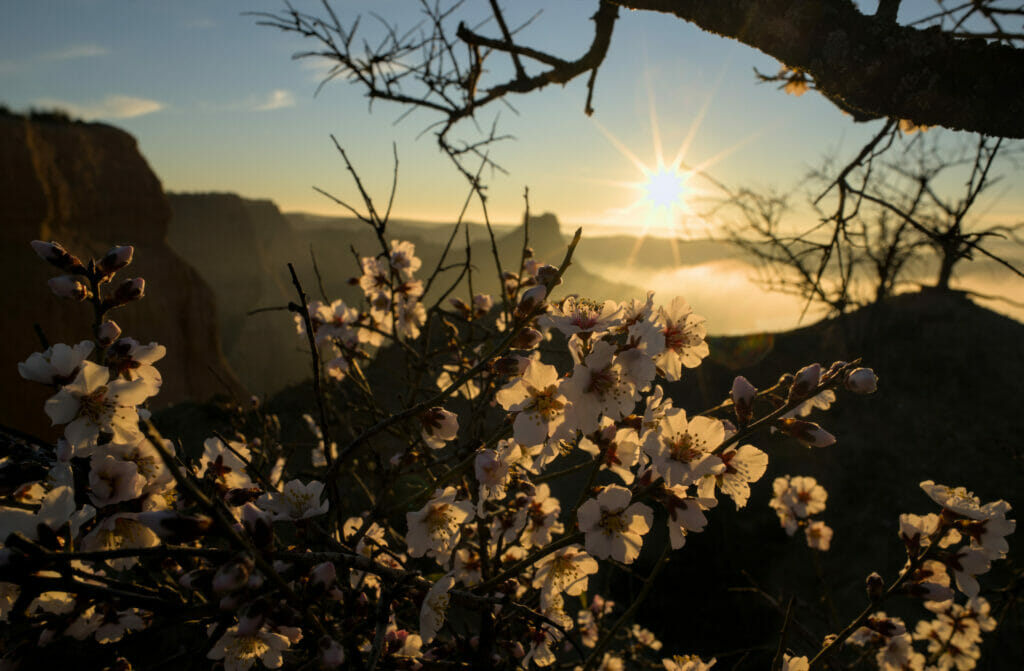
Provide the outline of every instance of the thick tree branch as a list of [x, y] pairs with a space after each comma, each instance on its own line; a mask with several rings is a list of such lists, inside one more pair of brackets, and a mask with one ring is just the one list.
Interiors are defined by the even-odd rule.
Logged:
[[863, 15], [850, 0], [716, 0], [615, 0], [621, 7], [670, 13], [703, 29], [744, 43], [812, 76], [818, 89], [837, 105], [863, 119], [890, 117], [910, 120], [919, 125], [936, 125], [995, 136], [1024, 138], [1024, 50], [976, 39], [960, 39], [937, 28], [921, 29], [898, 25], [883, 17]]

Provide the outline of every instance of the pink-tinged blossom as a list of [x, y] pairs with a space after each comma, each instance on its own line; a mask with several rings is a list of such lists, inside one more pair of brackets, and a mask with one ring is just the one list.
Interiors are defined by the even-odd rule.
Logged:
[[819, 485], [813, 477], [803, 476], [784, 476], [775, 479], [773, 483], [773, 497], [769, 503], [778, 516], [780, 523], [789, 535], [793, 535], [798, 527], [798, 521], [805, 519], [824, 510], [827, 493], [824, 488]]
[[68, 252], [60, 243], [53, 241], [48, 242], [39, 240], [33, 240], [30, 245], [40, 258], [67, 272], [83, 272], [86, 270], [80, 259]]
[[521, 448], [511, 440], [504, 440], [499, 442], [496, 449], [483, 449], [475, 456], [474, 467], [475, 475], [479, 484], [477, 514], [483, 515], [484, 503], [489, 500], [500, 500], [506, 497], [506, 488], [509, 483], [512, 465], [518, 461], [522, 456]]
[[450, 591], [455, 583], [455, 578], [450, 574], [446, 574], [435, 583], [428, 591], [422, 605], [420, 613], [420, 635], [424, 644], [428, 644], [433, 640], [445, 621], [450, 603]]
[[26, 361], [18, 363], [19, 374], [26, 379], [48, 385], [64, 385], [73, 381], [77, 376], [82, 364], [92, 352], [94, 348], [94, 343], [90, 341], [83, 341], [73, 347], [62, 343], [55, 344], [41, 353], [33, 353]]
[[532, 584], [534, 588], [541, 590], [541, 601], [542, 607], [549, 602], [553, 594], [567, 593], [571, 596], [579, 596], [587, 590], [590, 575], [597, 574], [599, 564], [577, 544], [575, 544], [549, 554], [538, 561]]
[[764, 474], [767, 468], [768, 460], [767, 454], [752, 445], [744, 445], [737, 448], [731, 447], [723, 451], [719, 456], [725, 467], [720, 472], [705, 476], [699, 483], [700, 495], [705, 498], [715, 498], [714, 493], [715, 486], [732, 499], [738, 509], [745, 506], [750, 496], [750, 484], [759, 480]]
[[524, 447], [531, 447], [542, 444], [561, 426], [565, 419], [565, 405], [567, 401], [560, 388], [558, 372], [555, 367], [531, 360], [520, 378], [515, 380], [497, 392], [496, 400], [506, 410], [518, 413], [513, 424], [513, 434], [516, 441]]
[[251, 454], [245, 442], [231, 441], [226, 444], [219, 438], [214, 437], [204, 440], [204, 452], [200, 459], [200, 473], [209, 473], [218, 481], [224, 484], [228, 489], [249, 488], [255, 486], [245, 470], [251, 459]]
[[615, 302], [610, 300], [600, 303], [592, 300], [573, 295], [564, 299], [545, 319], [546, 323], [562, 332], [567, 337], [574, 336], [586, 338], [603, 334], [620, 323], [619, 316], [622, 310]]
[[461, 548], [455, 551], [454, 558], [453, 574], [457, 581], [467, 586], [472, 586], [482, 581], [482, 565], [481, 558], [478, 552], [470, 548]]
[[[213, 660], [223, 660], [225, 671], [246, 671], [251, 668], [257, 659], [267, 668], [273, 669], [280, 668], [283, 662], [283, 652], [290, 647], [290, 641], [288, 637], [272, 631], [262, 629], [250, 634], [239, 633], [239, 627], [236, 625], [228, 629], [214, 645], [206, 656]], [[215, 625], [210, 625], [210, 633], [214, 630]]]
[[647, 434], [643, 446], [644, 452], [651, 458], [655, 472], [664, 479], [667, 486], [681, 485], [685, 487], [695, 483], [703, 477], [722, 468], [722, 460], [711, 452], [723, 442], [725, 431], [722, 422], [708, 417], [696, 416], [687, 421], [686, 413], [681, 409], [674, 409], [666, 414], [658, 429]]
[[709, 355], [709, 348], [705, 341], [706, 329], [704, 318], [693, 313], [688, 303], [682, 297], [676, 297], [668, 307], [663, 306], [659, 309], [656, 321], [662, 332], [665, 342], [665, 351], [658, 356], [655, 361], [667, 380], [672, 381], [680, 379], [683, 367], [694, 368], [700, 365], [702, 359]]
[[986, 573], [990, 568], [990, 561], [982, 551], [966, 547], [961, 547], [942, 558], [942, 560], [953, 574], [958, 589], [971, 599], [977, 597], [980, 587], [975, 576]]
[[111, 320], [106, 320], [97, 328], [96, 335], [97, 339], [102, 346], [106, 346], [112, 343], [120, 337], [123, 332], [117, 323]]
[[972, 492], [967, 491], [963, 486], [954, 488], [943, 485], [939, 485], [930, 480], [919, 483], [922, 490], [934, 501], [947, 510], [961, 516], [977, 520], [984, 519], [988, 516], [989, 512], [982, 509], [981, 501]]
[[664, 658], [661, 663], [666, 671], [709, 671], [716, 663], [716, 658], [711, 658], [708, 662], [704, 662], [701, 658], [695, 655], [676, 655], [671, 658]]
[[415, 256], [415, 247], [414, 243], [407, 241], [392, 240], [390, 256], [390, 264], [392, 269], [400, 276], [404, 279], [410, 279], [413, 275], [421, 266], [422, 262], [419, 258]]
[[657, 374], [656, 358], [665, 351], [665, 342], [664, 335], [655, 323], [651, 321], [641, 321], [629, 326], [626, 344], [621, 349], [618, 355], [617, 360], [622, 369], [622, 376], [639, 390], [646, 391], [650, 386]]
[[683, 547], [688, 532], [702, 532], [708, 523], [703, 511], [714, 507], [717, 503], [714, 499], [710, 499], [688, 496], [686, 486], [676, 486], [666, 489], [665, 507], [668, 513], [667, 519], [671, 546], [674, 550]]
[[953, 624], [948, 620], [937, 619], [929, 621], [922, 620], [917, 623], [913, 637], [917, 641], [925, 641], [928, 655], [937, 657], [935, 668], [945, 671], [955, 668], [959, 671], [967, 671], [976, 667], [976, 662], [980, 657], [980, 650], [975, 641], [957, 634]]
[[603, 415], [620, 420], [633, 410], [637, 396], [635, 386], [624, 378], [621, 367], [614, 360], [615, 346], [605, 341], [597, 341], [583, 362], [576, 364], [571, 377], [563, 382], [560, 389], [572, 406], [577, 429], [586, 434], [598, 430], [599, 418]]
[[270, 492], [262, 494], [256, 501], [257, 506], [263, 510], [272, 514], [276, 520], [300, 520], [324, 514], [328, 511], [329, 503], [325, 500], [321, 500], [324, 483], [314, 480], [306, 485], [295, 479], [286, 483], [281, 492]]
[[459, 529], [462, 524], [470, 522], [474, 517], [474, 509], [471, 502], [464, 500], [456, 501], [457, 493], [455, 487], [447, 487], [443, 490], [436, 490], [433, 498], [420, 510], [406, 514], [408, 530], [406, 538], [409, 554], [415, 557], [427, 555], [433, 556], [442, 564], [446, 563], [459, 539]]
[[1015, 531], [1016, 521], [1005, 517], [1011, 506], [1005, 501], [1000, 500], [985, 504], [981, 507], [981, 511], [986, 515], [985, 519], [971, 521], [961, 527], [962, 533], [971, 539], [971, 547], [982, 551], [989, 560], [996, 560], [1005, 558], [1009, 548], [1006, 537]]
[[404, 339], [414, 339], [419, 336], [421, 328], [426, 320], [426, 311], [422, 303], [414, 298], [400, 297], [396, 304], [395, 317], [395, 332]]
[[534, 547], [543, 547], [551, 543], [553, 536], [563, 532], [565, 526], [557, 520], [561, 512], [559, 500], [550, 495], [550, 488], [545, 482], [536, 487], [533, 494], [522, 508], [519, 515], [525, 518], [525, 523], [522, 534], [521, 543], [527, 549]]
[[808, 524], [804, 530], [808, 546], [819, 551], [828, 551], [833, 537], [833, 530], [822, 521], [813, 521]]
[[434, 449], [443, 448], [447, 442], [456, 438], [458, 430], [458, 420], [455, 414], [440, 407], [433, 407], [422, 414], [420, 418], [422, 426], [421, 435], [428, 446]]
[[731, 399], [733, 402], [735, 415], [738, 423], [742, 426], [747, 424], [751, 419], [753, 414], [753, 403], [756, 397], [756, 389], [744, 376], [737, 376], [734, 380], [731, 391]]
[[68, 384], [45, 403], [45, 411], [55, 425], [66, 424], [64, 435], [75, 450], [76, 454], [87, 456], [98, 443], [100, 433], [111, 434], [114, 442], [132, 442], [140, 437], [136, 407], [152, 394], [152, 388], [143, 380], [110, 380], [108, 368], [84, 360], [74, 381]]
[[124, 268], [132, 262], [134, 251], [134, 247], [130, 245], [120, 245], [112, 248], [103, 256], [97, 265], [100, 272], [108, 276]]
[[623, 563], [631, 563], [638, 557], [643, 541], [641, 537], [649, 531], [653, 515], [649, 507], [641, 503], [631, 503], [631, 494], [629, 490], [617, 485], [609, 485], [595, 498], [588, 500], [581, 505], [578, 511], [579, 529], [585, 533], [585, 545], [587, 552], [599, 559], [612, 558]]
[[625, 485], [632, 484], [635, 478], [632, 468], [637, 464], [640, 454], [640, 442], [636, 431], [631, 428], [617, 428], [610, 418], [606, 417], [601, 419], [601, 426], [599, 430], [580, 439], [578, 448], [601, 460], [601, 469], [610, 471], [620, 478]]
[[143, 345], [131, 338], [122, 338], [109, 347], [105, 355], [104, 362], [114, 378], [132, 380], [143, 379], [150, 387], [153, 396], [157, 393], [162, 383], [161, 375], [152, 364], [163, 358], [166, 353], [166, 347], [153, 342], [148, 345]]
[[97, 507], [101, 507], [137, 498], [141, 495], [147, 479], [140, 473], [136, 464], [131, 461], [127, 461], [116, 458], [110, 454], [101, 454], [95, 451], [91, 459], [89, 475], [90, 498]]

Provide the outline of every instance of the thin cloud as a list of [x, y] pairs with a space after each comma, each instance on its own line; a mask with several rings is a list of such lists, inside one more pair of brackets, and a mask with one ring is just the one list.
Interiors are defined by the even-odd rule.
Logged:
[[163, 103], [154, 100], [124, 95], [109, 95], [101, 100], [83, 103], [76, 103], [55, 99], [41, 99], [34, 102], [35, 106], [43, 108], [57, 108], [67, 111], [71, 116], [89, 120], [101, 119], [105, 120], [133, 118], [157, 112], [164, 108]]
[[257, 103], [253, 109], [260, 111], [266, 111], [280, 109], [294, 106], [296, 103], [294, 96], [290, 91], [282, 89], [273, 90], [263, 101]]
[[109, 49], [100, 45], [94, 44], [77, 44], [41, 54], [39, 60], [46, 62], [55, 62], [77, 60], [102, 56], [106, 55], [110, 53]]

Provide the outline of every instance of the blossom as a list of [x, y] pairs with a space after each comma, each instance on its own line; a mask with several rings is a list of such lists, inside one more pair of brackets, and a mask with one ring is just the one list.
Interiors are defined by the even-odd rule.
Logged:
[[723, 424], [718, 420], [698, 415], [687, 422], [686, 413], [681, 409], [674, 409], [666, 414], [658, 429], [647, 434], [643, 446], [644, 450], [652, 460], [655, 472], [665, 480], [667, 486], [681, 485], [686, 486], [721, 468], [722, 460], [710, 452], [723, 442], [725, 432]]
[[[153, 547], [160, 545], [160, 539], [149, 527], [136, 519], [134, 514], [126, 513], [117, 513], [104, 519], [82, 539], [82, 549], [88, 551], [101, 550], [134, 549]], [[134, 566], [139, 560], [135, 557], [124, 557], [106, 560], [108, 564], [118, 570], [123, 570]]]
[[977, 597], [980, 587], [975, 576], [985, 573], [990, 569], [990, 562], [983, 552], [974, 548], [961, 547], [957, 551], [946, 556], [942, 559], [948, 568], [953, 572], [958, 589], [971, 599]]
[[989, 511], [983, 511], [980, 500], [971, 492], [962, 487], [953, 488], [943, 485], [939, 485], [930, 480], [920, 482], [920, 486], [929, 497], [945, 509], [964, 517], [978, 520], [987, 518]]
[[579, 442], [579, 448], [595, 457], [600, 457], [602, 470], [607, 469], [616, 475], [627, 485], [634, 481], [634, 474], [631, 469], [637, 463], [640, 452], [639, 438], [635, 429], [629, 428], [617, 428], [610, 418], [606, 417], [601, 420], [601, 428], [588, 436], [582, 437]]
[[598, 558], [611, 558], [624, 563], [630, 563], [638, 557], [642, 542], [642, 536], [649, 531], [653, 515], [652, 510], [642, 503], [634, 503], [630, 505], [631, 495], [629, 489], [616, 485], [608, 485], [598, 496], [583, 503], [578, 510], [579, 527], [585, 534], [585, 545], [587, 552]]
[[139, 471], [137, 465], [133, 462], [119, 459], [110, 454], [101, 455], [97, 452], [92, 455], [89, 474], [90, 497], [94, 504], [100, 507], [140, 497], [147, 480]]
[[455, 583], [455, 579], [451, 574], [447, 574], [441, 578], [429, 589], [421, 607], [420, 616], [420, 635], [424, 644], [430, 643], [443, 625], [445, 621], [450, 602], [450, 591]]
[[752, 445], [744, 445], [737, 448], [729, 447], [718, 456], [726, 467], [719, 472], [704, 476], [699, 484], [701, 497], [714, 499], [714, 489], [715, 485], [733, 500], [738, 510], [745, 506], [750, 496], [750, 483], [755, 482], [763, 476], [767, 468], [768, 460], [767, 454]]
[[878, 379], [874, 372], [870, 369], [861, 367], [855, 369], [848, 374], [845, 381], [845, 387], [849, 390], [859, 394], [867, 394], [874, 393], [877, 389], [877, 383]]
[[62, 343], [55, 344], [41, 353], [33, 353], [26, 361], [18, 363], [19, 374], [26, 379], [48, 385], [64, 385], [73, 381], [77, 376], [82, 364], [93, 351], [95, 344], [91, 341], [83, 341], [72, 347]]
[[705, 319], [693, 313], [688, 303], [682, 297], [676, 297], [669, 306], [659, 308], [657, 321], [665, 340], [665, 350], [655, 360], [667, 380], [674, 381], [680, 379], [682, 367], [693, 368], [699, 366], [702, 359], [709, 354], [708, 346], [704, 339], [706, 335]]
[[524, 447], [532, 447], [541, 444], [561, 426], [565, 419], [565, 409], [566, 399], [560, 388], [557, 369], [553, 366], [530, 360], [522, 376], [507, 385], [497, 392], [496, 400], [506, 410], [518, 412], [513, 423], [513, 434], [516, 441]]
[[324, 483], [314, 480], [305, 485], [295, 478], [285, 484], [281, 493], [271, 492], [262, 494], [256, 501], [257, 506], [274, 515], [275, 520], [296, 520], [305, 519], [327, 513], [329, 506], [329, 502], [320, 500], [324, 487]]
[[407, 339], [416, 339], [420, 333], [420, 329], [426, 321], [426, 311], [422, 303], [414, 298], [400, 296], [396, 304], [395, 319], [395, 330], [400, 337]]
[[166, 353], [166, 347], [153, 342], [148, 345], [143, 345], [131, 338], [121, 338], [111, 345], [105, 353], [104, 362], [114, 378], [121, 378], [131, 380], [141, 379], [149, 385], [151, 391], [150, 395], [155, 395], [159, 390], [162, 383], [162, 376], [152, 364], [164, 357]]
[[212, 474], [217, 481], [221, 482], [230, 489], [254, 487], [254, 484], [245, 470], [251, 458], [250, 451], [244, 442], [234, 441], [229, 441], [225, 444], [220, 438], [215, 437], [204, 440], [204, 452], [200, 459], [200, 472], [206, 472]]
[[716, 500], [687, 496], [687, 486], [677, 485], [666, 490], [667, 497], [665, 503], [668, 514], [668, 522], [670, 542], [673, 549], [678, 549], [684, 546], [686, 534], [690, 531], [701, 533], [708, 522], [703, 511], [717, 505]]
[[415, 272], [421, 267], [422, 262], [419, 258], [415, 256], [415, 247], [414, 243], [407, 241], [392, 240], [390, 256], [390, 265], [395, 272], [405, 279], [410, 279]]
[[563, 524], [557, 520], [561, 512], [559, 499], [550, 495], [550, 488], [545, 482], [535, 488], [533, 495], [528, 498], [520, 513], [525, 519], [524, 535], [520, 542], [525, 548], [542, 547], [550, 543], [554, 534], [563, 533]]
[[783, 505], [790, 509], [796, 517], [803, 519], [823, 511], [827, 497], [827, 491], [811, 476], [784, 476], [776, 479], [773, 483], [773, 506]]
[[539, 560], [533, 582], [533, 587], [541, 590], [541, 600], [542, 606], [550, 600], [552, 594], [564, 592], [572, 596], [579, 596], [586, 591], [590, 575], [597, 573], [599, 564], [576, 543], [547, 555]]
[[961, 527], [963, 533], [971, 539], [971, 547], [981, 550], [989, 560], [1004, 559], [1009, 548], [1007, 541], [1005, 537], [1015, 531], [1015, 520], [1007, 520], [1005, 516], [1010, 509], [1010, 504], [1001, 500], [983, 505], [981, 509], [987, 516], [985, 519], [968, 522]]
[[443, 563], [451, 554], [458, 540], [460, 525], [474, 519], [474, 508], [469, 501], [456, 501], [456, 488], [447, 486], [444, 490], [436, 490], [434, 496], [420, 511], [410, 512], [406, 515], [408, 530], [406, 540], [410, 556], [418, 557], [428, 554], [437, 558]]
[[64, 435], [76, 452], [87, 456], [100, 440], [100, 433], [111, 434], [115, 442], [128, 442], [141, 436], [138, 424], [138, 414], [135, 407], [152, 394], [151, 386], [143, 380], [109, 380], [109, 372], [106, 367], [83, 360], [78, 376], [45, 403], [45, 410], [54, 425], [66, 424]]
[[[227, 630], [208, 653], [207, 658], [214, 660], [223, 660], [225, 671], [247, 671], [258, 658], [264, 667], [273, 669], [281, 667], [283, 661], [283, 653], [290, 645], [289, 637], [264, 629], [248, 634], [241, 633], [236, 625]], [[211, 630], [215, 625], [211, 625]]]
[[621, 307], [617, 305], [615, 301], [608, 300], [601, 303], [575, 295], [570, 295], [554, 308], [553, 312], [545, 318], [546, 322], [567, 336], [580, 336], [589, 337], [602, 334], [618, 324]]
[[422, 426], [421, 435], [428, 446], [434, 449], [444, 448], [446, 442], [452, 440], [457, 436], [458, 428], [458, 422], [457, 415], [440, 407], [433, 407], [425, 412], [420, 418]]
[[635, 405], [636, 395], [636, 387], [624, 378], [621, 367], [613, 361], [615, 348], [612, 344], [602, 340], [595, 343], [584, 361], [576, 364], [571, 376], [561, 385], [561, 391], [572, 404], [573, 412], [577, 428], [585, 434], [597, 430], [600, 416], [605, 415], [614, 419], [620, 419], [630, 413]]
[[826, 447], [835, 444], [836, 440], [834, 436], [815, 423], [790, 417], [782, 417], [775, 426], [779, 431], [796, 439], [809, 447]]
[[[16, 532], [21, 533], [31, 539], [37, 539], [39, 525], [55, 530], [70, 519], [72, 520], [72, 536], [76, 533], [79, 525], [85, 521], [80, 515], [74, 515], [76, 508], [73, 488], [69, 486], [61, 486], [53, 489], [42, 498], [40, 508], [35, 512], [21, 508], [0, 507], [0, 549], [9, 535]], [[4, 563], [2, 551], [0, 553], [0, 564]]]
[[833, 530], [821, 521], [813, 521], [807, 525], [804, 529], [808, 546], [815, 550], [824, 551], [829, 550], [831, 540], [833, 536]]
[[701, 658], [695, 655], [676, 655], [671, 658], [663, 658], [662, 663], [666, 671], [708, 671], [713, 667], [716, 662], [716, 658], [712, 658], [708, 662], [704, 662]]
[[476, 478], [479, 484], [477, 514], [482, 516], [484, 503], [488, 500], [500, 500], [506, 497], [506, 487], [510, 479], [511, 466], [522, 456], [521, 448], [511, 440], [504, 440], [499, 442], [497, 449], [483, 449], [478, 452], [474, 461], [474, 470]]

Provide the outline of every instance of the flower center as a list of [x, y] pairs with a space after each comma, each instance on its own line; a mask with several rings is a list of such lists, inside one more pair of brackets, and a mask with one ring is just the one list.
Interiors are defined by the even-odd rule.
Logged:
[[695, 441], [693, 437], [688, 432], [673, 440], [670, 438], [666, 438], [666, 446], [670, 452], [671, 458], [677, 461], [688, 463], [700, 458], [704, 453], [701, 441]]
[[613, 389], [617, 381], [617, 376], [610, 365], [606, 368], [598, 371], [592, 371], [590, 381], [586, 391], [602, 397], [606, 395], [609, 391]]
[[603, 511], [598, 525], [605, 533], [610, 535], [616, 533], [620, 533], [626, 529], [627, 525], [622, 516], [620, 511]]
[[427, 528], [431, 536], [437, 536], [447, 532], [450, 528], [453, 517], [450, 504], [445, 503], [434, 504], [426, 518]]
[[113, 406], [113, 403], [107, 401], [106, 396], [108, 389], [105, 385], [100, 387], [88, 394], [84, 395], [80, 398], [80, 406], [79, 415], [85, 417], [94, 423], [99, 421]]
[[557, 386], [551, 385], [542, 390], [538, 390], [531, 387], [529, 391], [533, 397], [532, 410], [541, 416], [545, 421], [549, 421], [555, 416], [561, 413], [565, 404], [554, 397], [557, 392]]

